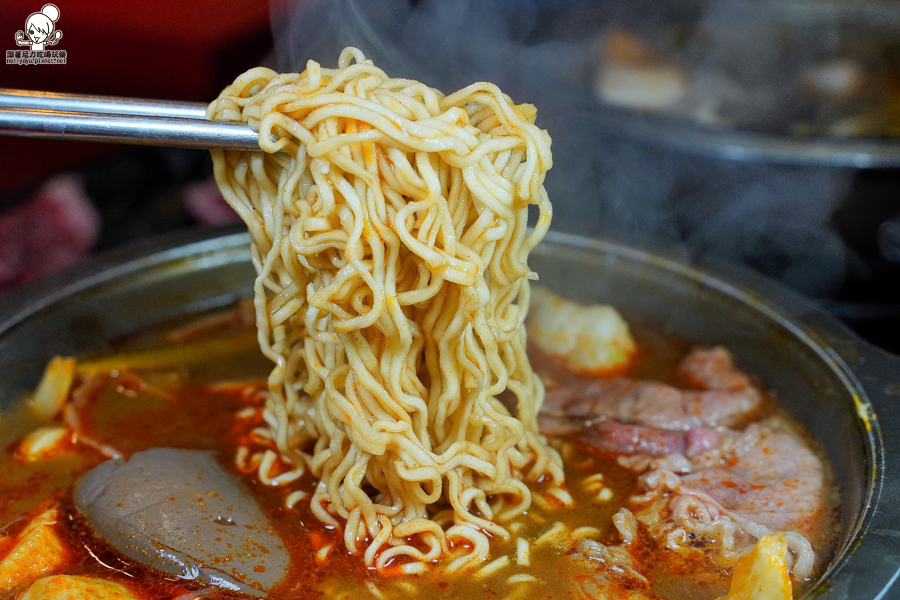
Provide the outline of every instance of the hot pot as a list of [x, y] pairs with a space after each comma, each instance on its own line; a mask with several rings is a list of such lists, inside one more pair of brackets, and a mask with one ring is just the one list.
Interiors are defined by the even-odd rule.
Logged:
[[[834, 467], [841, 489], [840, 532], [837, 550], [820, 582], [809, 591], [807, 598], [871, 600], [892, 597], [891, 588], [900, 573], [900, 414], [893, 407], [900, 397], [900, 358], [884, 353], [856, 337], [833, 318], [767, 280], [744, 273], [721, 275], [648, 252], [586, 238], [553, 233], [532, 254], [530, 263], [545, 285], [574, 300], [612, 303], [623, 311], [704, 346], [723, 345], [731, 350], [739, 364], [774, 390], [787, 410], [807, 427], [823, 448]], [[192, 232], [132, 246], [86, 262], [15, 291], [0, 299], [0, 410], [36, 384], [48, 360], [56, 354], [76, 354], [101, 348], [119, 336], [177, 317], [228, 304], [251, 295], [253, 276], [247, 234], [232, 229], [209, 232]]]

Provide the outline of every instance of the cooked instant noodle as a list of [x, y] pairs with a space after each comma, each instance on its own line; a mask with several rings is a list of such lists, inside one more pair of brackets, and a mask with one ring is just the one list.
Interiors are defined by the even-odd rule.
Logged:
[[[248, 225], [253, 244], [256, 319], [262, 352], [276, 364], [268, 380], [267, 428], [294, 480], [307, 469], [320, 481], [311, 500], [312, 513], [323, 522], [344, 528], [345, 547], [381, 570], [396, 561], [405, 572], [418, 572], [437, 560], [448, 573], [482, 563], [488, 557], [491, 537], [511, 539], [507, 523], [532, 505], [529, 485], [541, 481], [565, 504], [572, 499], [564, 490], [561, 459], [538, 431], [537, 418], [545, 388], [528, 363], [523, 322], [528, 308], [529, 251], [545, 236], [552, 212], [542, 181], [552, 162], [548, 134], [534, 125], [535, 107], [515, 104], [494, 85], [480, 82], [447, 96], [419, 82], [388, 77], [353, 47], [341, 53], [338, 69], [326, 69], [311, 60], [302, 74], [279, 74], [261, 67], [244, 73], [209, 106], [210, 119], [247, 122], [259, 135], [261, 152], [213, 151], [216, 179], [227, 201]], [[526, 228], [530, 205], [537, 207], [537, 223], [530, 233]], [[507, 390], [516, 398], [511, 410], [497, 398]]]

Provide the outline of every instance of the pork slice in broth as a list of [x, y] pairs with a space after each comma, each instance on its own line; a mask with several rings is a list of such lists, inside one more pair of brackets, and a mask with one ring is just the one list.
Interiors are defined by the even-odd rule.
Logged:
[[747, 420], [749, 416], [759, 408], [762, 398], [758, 391], [753, 388], [737, 391], [705, 391], [683, 390], [657, 382], [623, 378], [593, 380], [583, 386], [559, 388], [547, 391], [544, 410], [551, 414], [563, 414], [572, 421], [572, 426], [577, 429], [577, 423], [588, 420], [605, 419], [631, 424], [677, 430], [686, 430], [697, 427], [735, 426]]
[[590, 421], [607, 420], [638, 426], [685, 431], [700, 428], [735, 427], [749, 422], [761, 407], [763, 397], [747, 376], [736, 368], [730, 354], [722, 348], [702, 349], [691, 351], [680, 363], [677, 370], [679, 377], [694, 389], [682, 389], [659, 382], [620, 377], [610, 378], [583, 379], [571, 384], [547, 389], [540, 419], [541, 430], [548, 435], [560, 435], [577, 431]]
[[578, 432], [585, 446], [617, 455], [620, 465], [640, 475], [636, 493], [626, 503], [644, 533], [670, 549], [701, 549], [728, 569], [763, 536], [782, 531], [790, 551], [789, 562], [792, 575], [799, 581], [812, 576], [816, 559], [810, 539], [818, 539], [828, 503], [823, 462], [784, 417], [770, 417], [760, 421], [764, 396], [749, 377], [736, 368], [730, 354], [722, 348], [692, 350], [679, 364], [675, 374], [686, 389], [654, 381], [625, 378], [550, 378], [538, 424], [546, 435], [565, 435]]
[[638, 454], [659, 457], [678, 452], [684, 453], [686, 449], [686, 432], [653, 427], [628, 425], [610, 421], [602, 421], [590, 425], [583, 430], [581, 437], [584, 442], [593, 447], [617, 454], [633, 455]]
[[[619, 461], [633, 470], [644, 473], [645, 490], [689, 496], [701, 502], [709, 500], [726, 512], [776, 531], [795, 531], [806, 535], [813, 534], [813, 523], [825, 506], [825, 477], [823, 463], [788, 422], [779, 416], [750, 424], [743, 431], [697, 428], [684, 432], [606, 422], [586, 427], [581, 438], [593, 447], [630, 458]], [[680, 467], [676, 479], [659, 477], [659, 470], [668, 468], [676, 456]], [[649, 458], [671, 457], [668, 461], [630, 460], [642, 456]]]
[[742, 432], [710, 455], [703, 455], [693, 461], [699, 468], [681, 477], [683, 489], [705, 493], [732, 514], [765, 526], [775, 531], [795, 531], [807, 536], [812, 535], [814, 519], [825, 509], [825, 476], [822, 462], [784, 419], [773, 417], [750, 425]]
[[801, 580], [812, 575], [816, 558], [809, 539], [815, 537], [824, 513], [827, 509], [825, 476], [823, 463], [788, 422], [780, 417], [773, 417], [751, 424], [742, 431], [701, 431], [693, 451], [685, 450], [690, 459], [677, 452], [655, 460], [649, 456], [623, 457], [623, 464], [643, 473], [640, 479], [643, 493], [631, 498], [630, 506], [650, 534], [672, 547], [697, 544], [720, 551], [733, 559], [751, 549], [756, 540], [771, 533], [784, 532], [792, 555], [792, 573]]
[[705, 428], [693, 428], [683, 431], [637, 425], [629, 425], [611, 421], [601, 421], [589, 425], [581, 432], [581, 439], [589, 446], [615, 454], [626, 455], [643, 455], [651, 457], [661, 457], [676, 453], [681, 453], [688, 457], [696, 456], [718, 447], [729, 430]]
[[678, 376], [691, 387], [702, 390], [739, 391], [745, 390], [753, 387], [749, 377], [736, 368], [730, 353], [725, 348], [718, 347], [710, 349], [698, 348], [690, 352], [679, 364], [677, 370]]

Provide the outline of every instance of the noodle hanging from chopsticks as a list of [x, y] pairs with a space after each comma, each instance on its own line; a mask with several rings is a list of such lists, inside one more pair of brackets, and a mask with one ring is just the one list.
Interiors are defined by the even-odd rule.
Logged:
[[[527, 510], [531, 503], [530, 482], [563, 483], [561, 459], [538, 432], [536, 417], [545, 393], [526, 356], [524, 323], [529, 294], [527, 257], [549, 228], [551, 209], [542, 181], [552, 162], [549, 136], [534, 125], [534, 107], [514, 104], [493, 84], [479, 82], [447, 96], [417, 81], [389, 78], [354, 48], [342, 52], [337, 69], [326, 69], [311, 60], [303, 74], [278, 74], [262, 67], [245, 72], [209, 106], [210, 119], [246, 122], [260, 134], [260, 152], [212, 150], [216, 179], [224, 195], [249, 228], [257, 277], [254, 290], [259, 342], [265, 355], [275, 363], [268, 381], [271, 434], [282, 457], [295, 468], [305, 466], [320, 480], [310, 501], [313, 514], [324, 523], [343, 527], [346, 548], [363, 554], [366, 565], [383, 570], [397, 558], [404, 572], [415, 573], [440, 560], [445, 571], [471, 568], [488, 558], [490, 537], [510, 538], [504, 523]], [[506, 389], [517, 399], [512, 413], [497, 398]], [[529, 205], [538, 210], [538, 222], [530, 234], [526, 229]]]

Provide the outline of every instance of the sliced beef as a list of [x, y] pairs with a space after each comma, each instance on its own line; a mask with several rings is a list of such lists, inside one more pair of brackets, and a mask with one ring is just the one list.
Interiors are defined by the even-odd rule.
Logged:
[[[825, 506], [824, 464], [783, 417], [773, 417], [751, 424], [742, 431], [698, 429], [673, 433], [683, 436], [682, 443], [656, 444], [660, 449], [681, 452], [689, 459], [690, 465], [686, 473], [680, 473], [676, 483], [671, 479], [660, 480], [652, 470], [660, 468], [656, 463], [644, 463], [649, 471], [642, 477], [646, 491], [694, 497], [703, 502], [710, 501], [723, 511], [777, 531], [795, 531], [807, 534]], [[652, 453], [655, 448], [650, 441], [661, 431], [620, 425], [642, 441], [630, 444], [636, 449], [645, 451], [632, 453], [663, 456], [671, 453]], [[603, 443], [608, 447], [625, 437], [624, 431], [608, 436]], [[621, 454], [630, 454], [627, 443], [619, 442]], [[661, 480], [666, 489], [656, 487]], [[609, 426], [600, 431], [610, 431]]]
[[695, 428], [736, 427], [745, 424], [757, 414], [762, 402], [762, 395], [746, 375], [736, 369], [729, 353], [721, 348], [694, 350], [683, 359], [678, 368], [679, 377], [693, 389], [685, 390], [658, 382], [625, 378], [579, 379], [547, 390], [540, 419], [541, 430], [547, 435], [558, 435], [579, 431], [588, 421], [609, 420], [627, 424], [657, 428], [686, 431]]
[[661, 457], [678, 452], [690, 458], [718, 448], [729, 431], [705, 428], [693, 428], [687, 431], [680, 431], [654, 427], [630, 425], [609, 421], [601, 421], [587, 426], [582, 432], [583, 441], [593, 447], [616, 454], [627, 455], [643, 455], [651, 457]]
[[685, 357], [678, 366], [677, 372], [680, 378], [691, 387], [702, 390], [737, 391], [746, 390], [753, 387], [748, 376], [736, 369], [730, 354], [726, 349], [719, 347], [710, 349], [700, 348], [694, 350]]
[[[750, 549], [758, 538], [776, 532], [784, 532], [792, 555], [792, 572], [800, 579], [810, 576], [814, 568], [815, 555], [809, 540], [821, 525], [827, 509], [823, 464], [791, 425], [779, 416], [751, 424], [742, 431], [692, 430], [684, 435], [695, 437], [693, 454], [689, 460], [678, 454], [655, 459], [640, 455], [622, 459], [635, 470], [641, 471], [642, 494], [632, 497], [630, 508], [652, 536], [663, 540], [671, 547], [701, 541], [734, 557]], [[674, 457], [681, 459], [676, 466], [670, 459]], [[693, 452], [689, 442], [686, 454]]]
[[750, 425], [721, 450], [718, 464], [698, 469], [681, 477], [683, 487], [705, 493], [729, 512], [777, 531], [795, 531], [809, 536], [812, 532], [814, 522], [825, 508], [823, 463], [784, 419], [774, 417]]
[[686, 436], [685, 432], [649, 427], [627, 425], [610, 421], [602, 421], [586, 427], [582, 433], [582, 439], [589, 445], [612, 453], [629, 455], [642, 454], [656, 457], [663, 456], [676, 452], [684, 452], [686, 448]]
[[724, 429], [698, 428], [694, 428], [686, 431], [686, 449], [684, 453], [688, 458], [698, 457], [709, 451], [718, 449], [729, 436], [734, 434], [729, 430]]
[[761, 402], [761, 395], [753, 387], [738, 391], [699, 391], [681, 390], [661, 383], [624, 378], [593, 380], [579, 388], [570, 387], [548, 390], [545, 405], [547, 412], [557, 411], [577, 421], [582, 420], [607, 419], [625, 423], [677, 430], [687, 430], [694, 427], [736, 426], [746, 420], [748, 416], [758, 409]]
[[792, 425], [780, 416], [757, 421], [764, 396], [746, 375], [737, 370], [729, 353], [721, 348], [693, 350], [678, 366], [678, 377], [690, 390], [655, 382], [624, 378], [568, 380], [566, 385], [548, 389], [539, 420], [543, 433], [554, 434], [580, 431], [585, 444], [619, 455], [619, 464], [640, 475], [640, 493], [632, 497], [628, 506], [644, 531], [670, 548], [700, 544], [719, 551], [724, 566], [751, 548], [761, 536], [783, 531], [789, 548], [792, 573], [801, 580], [813, 573], [816, 557], [809, 540], [821, 526], [827, 507], [823, 464]]

